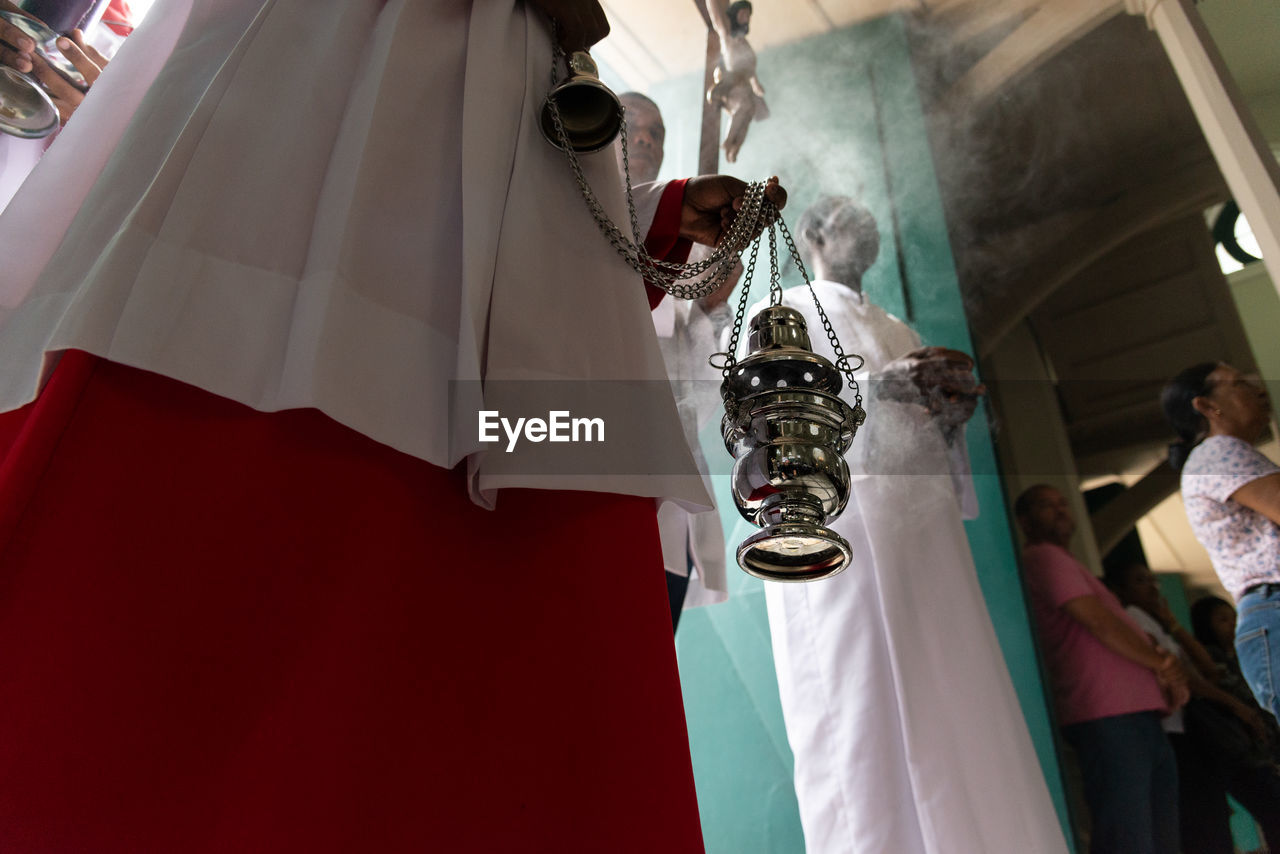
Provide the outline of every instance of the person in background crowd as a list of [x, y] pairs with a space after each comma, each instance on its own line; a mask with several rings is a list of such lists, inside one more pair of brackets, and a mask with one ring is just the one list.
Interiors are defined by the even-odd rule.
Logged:
[[[1235, 608], [1230, 602], [1216, 596], [1204, 596], [1192, 604], [1190, 611], [1193, 634], [1215, 665], [1216, 682], [1243, 702], [1250, 704], [1255, 708], [1260, 708], [1241, 671], [1234, 644], [1237, 617]], [[1263, 710], [1265, 721], [1271, 734], [1266, 739], [1271, 751], [1280, 751], [1280, 725], [1272, 714]], [[1280, 753], [1272, 753], [1279, 758]]]
[[[665, 142], [665, 126], [658, 105], [648, 97], [638, 92], [625, 92], [617, 96], [625, 109], [626, 126], [628, 138], [628, 166], [631, 179], [634, 184], [656, 181], [664, 158]], [[623, 153], [620, 139], [615, 147], [620, 173], [623, 169]]]
[[1244, 702], [1217, 684], [1215, 664], [1198, 640], [1178, 622], [1160, 590], [1153, 572], [1143, 563], [1128, 562], [1107, 567], [1106, 581], [1134, 619], [1162, 648], [1178, 656], [1186, 672], [1192, 697], [1184, 708], [1165, 718], [1163, 723], [1178, 761], [1180, 826], [1183, 850], [1200, 854], [1232, 854], [1234, 848], [1229, 822], [1228, 792], [1237, 799], [1262, 826], [1267, 839], [1280, 846], [1280, 776], [1266, 759], [1269, 734], [1263, 714], [1253, 702]]
[[[795, 761], [795, 786], [808, 854], [1065, 851], [1064, 841], [982, 595], [962, 520], [978, 512], [963, 432], [983, 392], [967, 354], [940, 347], [924, 347], [916, 331], [875, 304], [863, 290], [864, 275], [879, 255], [880, 233], [873, 213], [849, 196], [826, 196], [812, 204], [794, 226], [799, 247], [815, 277], [813, 288], [843, 348], [866, 359], [861, 379], [867, 414], [847, 457], [852, 479], [847, 507], [829, 526], [850, 544], [852, 564], [839, 575], [806, 584], [765, 582], [764, 588], [784, 721]], [[784, 290], [781, 303], [804, 315], [813, 350], [833, 362], [836, 357], [807, 287]], [[841, 391], [852, 406], [854, 389]]]
[[1015, 501], [1015, 518], [1026, 539], [1022, 563], [1026, 586], [1063, 736], [1075, 749], [1081, 769], [1085, 799], [1092, 817], [1090, 854], [1176, 854], [1179, 848], [1178, 777], [1176, 761], [1160, 720], [1183, 705], [1188, 697], [1185, 674], [1176, 656], [1158, 648], [1126, 612], [1113, 593], [1068, 551], [1076, 526], [1065, 497], [1058, 489], [1041, 483], [1024, 491]]

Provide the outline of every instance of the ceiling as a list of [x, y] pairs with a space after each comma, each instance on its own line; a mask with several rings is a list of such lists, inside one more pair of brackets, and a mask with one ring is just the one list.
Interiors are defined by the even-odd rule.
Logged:
[[[643, 91], [654, 82], [704, 68], [706, 51], [706, 26], [693, 0], [601, 0], [611, 24], [611, 35], [592, 49], [592, 53], [622, 77], [631, 88]], [[757, 0], [753, 4], [750, 41], [757, 52], [762, 50], [900, 11], [910, 11], [921, 6], [916, 0]]]
[[[755, 0], [753, 11], [751, 41], [758, 51], [899, 11], [953, 26], [960, 38], [972, 38], [1014, 21], [1025, 21], [1052, 5], [1041, 0]], [[642, 89], [649, 83], [703, 68], [706, 30], [694, 0], [601, 0], [613, 28], [610, 36], [594, 48], [592, 52], [624, 76], [633, 88]], [[1236, 80], [1248, 95], [1277, 91], [1275, 48], [1280, 31], [1280, 5], [1271, 0], [1200, 0], [1196, 6], [1225, 55]], [[1061, 7], [1092, 9], [1082, 18], [1093, 22], [1122, 13], [1123, 1], [1073, 0], [1053, 5]], [[1034, 51], [1037, 56], [1048, 56], [1059, 39], [1054, 39]], [[1066, 33], [1066, 42], [1087, 32], [1085, 28]]]

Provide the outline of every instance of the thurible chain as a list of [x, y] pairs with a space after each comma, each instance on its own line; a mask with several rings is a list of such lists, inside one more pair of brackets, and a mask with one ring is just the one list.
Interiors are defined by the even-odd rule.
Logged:
[[[817, 297], [794, 240], [779, 211], [765, 195], [766, 181], [747, 184], [741, 206], [727, 232], [709, 256], [701, 261], [685, 263], [670, 262], [650, 256], [643, 246], [632, 189], [625, 108], [619, 105], [620, 133], [626, 199], [632, 234], [630, 239], [613, 223], [587, 182], [577, 155], [569, 141], [555, 99], [549, 99], [548, 103], [557, 135], [566, 154], [575, 180], [591, 215], [619, 255], [649, 282], [675, 297], [688, 300], [700, 299], [719, 289], [729, 277], [739, 256], [750, 246], [750, 256], [745, 271], [728, 352], [715, 354], [711, 363], [727, 377], [734, 366], [763, 232], [769, 232], [770, 278], [770, 305], [780, 305], [782, 295], [775, 228], [781, 231], [792, 259], [811, 293], [825, 332], [837, 358], [834, 365], [844, 374], [859, 410], [863, 398], [853, 372], [862, 367], [863, 359], [855, 354], [857, 365], [852, 365]], [[564, 55], [558, 44], [554, 47], [551, 75], [552, 89], [559, 83], [559, 66]], [[717, 365], [715, 356], [722, 357]]]
[[[633, 196], [629, 168], [629, 155], [624, 108], [620, 108], [622, 150], [627, 204], [632, 234], [630, 239], [614, 224], [599, 202], [584, 175], [577, 155], [571, 146], [555, 101], [551, 99], [549, 106], [557, 135], [568, 158], [572, 173], [591, 215], [619, 255], [648, 281], [677, 298], [696, 299], [706, 296], [718, 289], [730, 276], [737, 258], [759, 232], [778, 218], [778, 210], [765, 196], [766, 182], [755, 182], [747, 186], [742, 205], [725, 235], [709, 257], [701, 261], [681, 264], [653, 258], [645, 250], [639, 234], [638, 218]], [[558, 82], [558, 70], [563, 54], [557, 46], [553, 54], [552, 86]]]

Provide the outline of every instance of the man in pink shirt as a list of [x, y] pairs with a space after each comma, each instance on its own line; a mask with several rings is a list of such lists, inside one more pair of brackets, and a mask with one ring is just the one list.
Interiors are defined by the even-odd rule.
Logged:
[[1026, 588], [1038, 629], [1041, 650], [1050, 675], [1055, 707], [1064, 738], [1075, 748], [1081, 768], [1085, 799], [1093, 816], [1090, 854], [1176, 854], [1179, 847], [1177, 808], [1177, 774], [1174, 756], [1160, 725], [1161, 717], [1187, 700], [1186, 680], [1176, 657], [1160, 650], [1126, 613], [1116, 597], [1067, 550], [1076, 526], [1064, 496], [1054, 487], [1039, 484], [1026, 490], [1014, 504], [1017, 521], [1028, 541], [1022, 556]]

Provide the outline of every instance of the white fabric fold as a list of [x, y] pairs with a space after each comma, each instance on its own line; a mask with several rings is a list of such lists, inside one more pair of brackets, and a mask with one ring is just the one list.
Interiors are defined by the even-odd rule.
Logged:
[[[614, 252], [586, 210], [563, 155], [540, 137], [536, 119], [550, 81], [551, 47], [545, 23], [516, 0], [473, 3], [462, 0], [159, 0], [0, 220], [0, 255], [11, 265], [0, 287], [0, 408], [11, 409], [33, 400], [57, 353], [73, 347], [186, 382], [265, 411], [311, 406], [389, 446], [447, 468], [467, 459], [474, 499], [489, 505], [498, 487], [573, 488], [671, 498], [695, 507], [711, 505], [683, 439], [674, 401], [651, 392], [665, 377], [642, 283]], [[487, 391], [490, 382], [527, 383], [519, 401], [545, 412], [568, 407], [559, 398], [608, 401], [617, 457], [598, 453], [591, 466], [573, 471], [529, 441], [509, 453], [480, 441], [476, 413], [495, 405]], [[587, 177], [616, 223], [628, 222], [612, 152], [583, 158]], [[661, 187], [640, 192], [650, 217]]]
[[[708, 477], [708, 471], [698, 434], [706, 424], [724, 414], [718, 391], [721, 375], [707, 360], [717, 350], [718, 335], [711, 319], [698, 302], [666, 299], [659, 308], [671, 303], [668, 312], [655, 311], [653, 319], [686, 437], [701, 472]], [[725, 540], [719, 513], [715, 510], [692, 512], [668, 502], [659, 509], [658, 520], [666, 572], [690, 577], [684, 600], [685, 609], [722, 602], [728, 598]], [[706, 480], [706, 490], [711, 491], [711, 484]]]

